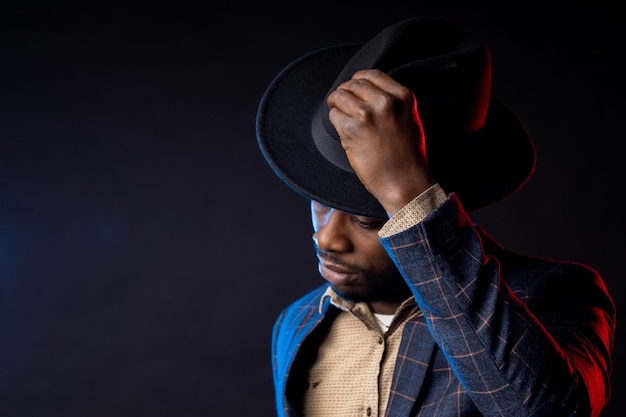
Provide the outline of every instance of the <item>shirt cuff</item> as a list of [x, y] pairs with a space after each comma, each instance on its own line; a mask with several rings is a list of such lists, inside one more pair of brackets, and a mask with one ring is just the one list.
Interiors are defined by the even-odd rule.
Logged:
[[416, 225], [429, 215], [434, 210], [446, 200], [447, 196], [445, 192], [439, 184], [435, 184], [416, 197], [388, 220], [378, 232], [379, 238], [385, 238], [409, 229]]

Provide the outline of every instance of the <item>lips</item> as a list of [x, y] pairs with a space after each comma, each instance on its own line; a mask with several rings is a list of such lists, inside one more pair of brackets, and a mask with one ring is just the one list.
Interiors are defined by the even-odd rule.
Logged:
[[356, 272], [357, 271], [350, 270], [344, 267], [338, 266], [338, 265], [322, 261], [321, 262], [323, 267], [324, 267], [332, 271], [337, 273], [348, 274], [352, 274]]
[[325, 279], [337, 288], [355, 281], [358, 276], [358, 272], [333, 264], [327, 263], [323, 261], [319, 261], [319, 269], [320, 273], [323, 277]]

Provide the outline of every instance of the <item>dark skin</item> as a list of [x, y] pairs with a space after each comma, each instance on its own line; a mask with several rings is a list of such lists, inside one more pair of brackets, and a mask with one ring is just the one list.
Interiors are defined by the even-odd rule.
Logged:
[[[390, 217], [436, 182], [428, 171], [423, 130], [417, 109], [417, 102], [411, 91], [381, 71], [373, 69], [359, 71], [348, 81], [342, 84], [328, 96], [329, 117], [338, 133], [351, 165], [366, 189], [379, 201]], [[410, 294], [408, 287], [380, 243], [377, 232], [384, 223], [379, 219], [358, 216], [325, 206], [313, 200], [311, 207], [314, 232], [313, 237], [320, 262], [320, 273], [335, 289], [348, 298], [358, 301], [365, 301], [375, 313], [394, 314], [397, 308]]]
[[385, 221], [379, 219], [357, 216], [326, 206], [318, 202], [312, 201], [311, 210], [314, 233], [313, 238], [319, 262], [319, 273], [332, 285], [334, 289], [348, 299], [367, 302], [373, 311], [384, 314], [393, 314], [402, 301], [410, 296], [410, 291], [404, 280], [378, 240], [377, 232]]

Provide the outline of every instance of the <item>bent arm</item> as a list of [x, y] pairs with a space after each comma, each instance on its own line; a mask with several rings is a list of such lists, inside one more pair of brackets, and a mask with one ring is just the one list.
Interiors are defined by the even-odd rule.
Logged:
[[559, 416], [582, 415], [597, 416], [606, 402], [609, 388], [608, 380], [614, 323], [613, 304], [600, 279], [594, 271], [581, 265], [559, 263], [531, 258], [524, 264], [517, 265], [504, 275], [499, 261], [485, 254], [480, 235], [455, 196], [451, 197], [419, 223], [403, 231], [381, 238], [382, 243], [410, 286], [427, 321], [431, 334], [476, 405], [485, 416]]

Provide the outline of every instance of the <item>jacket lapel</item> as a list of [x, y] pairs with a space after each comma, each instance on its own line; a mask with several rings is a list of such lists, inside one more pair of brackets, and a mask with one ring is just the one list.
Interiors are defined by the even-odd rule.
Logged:
[[316, 333], [323, 319], [328, 319], [329, 299], [325, 300], [321, 309], [319, 303], [322, 291], [316, 292], [309, 303], [304, 303], [285, 317], [280, 332], [276, 349], [277, 356], [287, 359], [282, 361], [277, 361], [278, 367], [275, 377], [277, 393], [283, 393], [277, 397], [279, 410], [283, 410], [285, 416], [293, 416], [297, 415], [296, 411], [299, 407], [299, 398], [291, 398], [290, 393], [300, 395], [303, 390], [301, 384], [305, 382], [303, 378], [303, 372], [308, 366], [308, 360], [314, 357], [307, 352], [307, 346], [311, 344], [309, 339], [312, 333]]
[[409, 416], [420, 391], [435, 347], [435, 343], [427, 327], [424, 317], [418, 317], [407, 322], [403, 330], [403, 335], [395, 366], [392, 384], [387, 405], [385, 417], [404, 417]]

